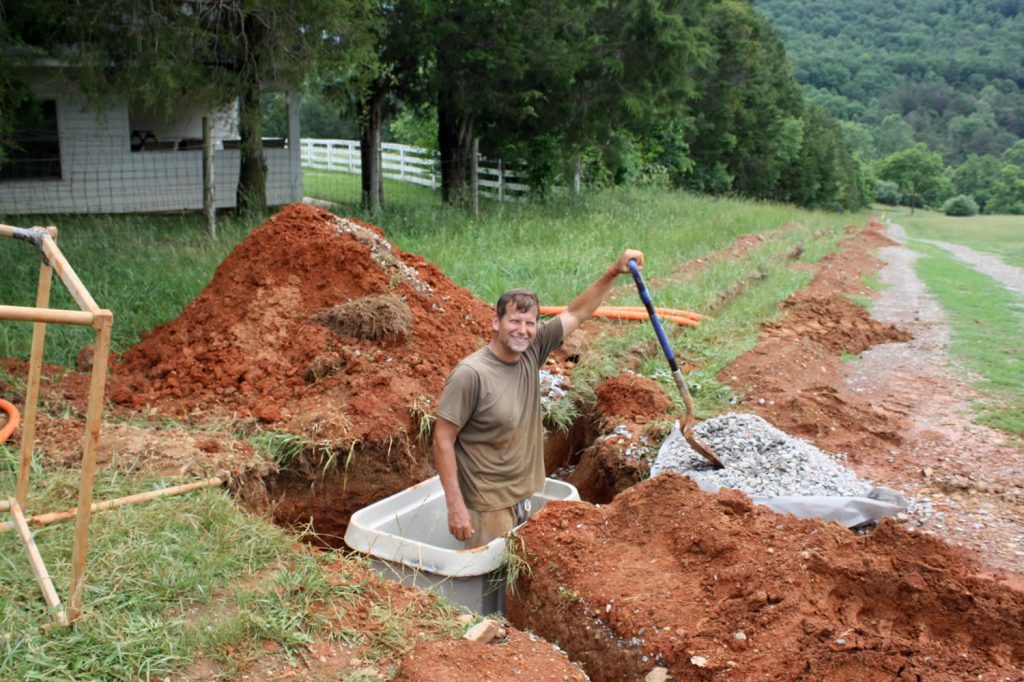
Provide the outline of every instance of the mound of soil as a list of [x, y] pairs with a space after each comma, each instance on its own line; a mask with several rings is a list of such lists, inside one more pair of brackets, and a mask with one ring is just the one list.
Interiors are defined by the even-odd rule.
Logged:
[[671, 424], [673, 405], [656, 381], [630, 371], [626, 371], [602, 382], [595, 390], [597, 399], [590, 424], [588, 445], [578, 451], [578, 458], [570, 471], [563, 472], [565, 478], [577, 488], [582, 499], [598, 503], [606, 503], [619, 493], [646, 478], [658, 449]]
[[[289, 205], [252, 232], [218, 267], [210, 284], [173, 320], [157, 328], [114, 365], [108, 393], [114, 402], [138, 409], [147, 405], [180, 417], [200, 411], [218, 416], [255, 417], [278, 428], [331, 441], [381, 440], [410, 427], [409, 407], [418, 396], [436, 396], [451, 365], [479, 346], [492, 313], [484, 303], [446, 278], [436, 266], [390, 245], [378, 227], [335, 216], [314, 206]], [[402, 301], [408, 308], [390, 314], [396, 321], [363, 313], [360, 320], [353, 319], [362, 299], [369, 299], [371, 311], [389, 311], [380, 301]], [[310, 381], [303, 376], [310, 365], [327, 357], [337, 361], [337, 373]], [[338, 319], [338, 306], [348, 306], [348, 326]]]
[[271, 498], [281, 498], [274, 513], [279, 523], [304, 524], [315, 518], [315, 532], [330, 536], [341, 535], [352, 511], [425, 478], [431, 470], [420, 434], [420, 420], [429, 413], [453, 364], [480, 346], [488, 332], [492, 310], [421, 257], [393, 248], [379, 228], [302, 204], [289, 205], [252, 232], [219, 266], [208, 286], [173, 320], [155, 329], [113, 365], [107, 395], [122, 407], [208, 422], [257, 421], [263, 427], [296, 435], [310, 445], [271, 486]]
[[666, 667], [674, 679], [982, 679], [1020, 679], [1024, 665], [1024, 595], [978, 575], [979, 566], [965, 551], [885, 521], [873, 534], [859, 537], [836, 524], [779, 515], [752, 503], [745, 494], [724, 489], [717, 495], [703, 493], [688, 479], [668, 473], [629, 488], [606, 507], [580, 502], [552, 502], [520, 530], [530, 571], [522, 572], [508, 600], [509, 619], [518, 627], [527, 628], [560, 645], [597, 680], [641, 679], [656, 666]]
[[641, 424], [653, 419], [663, 418], [673, 405], [655, 381], [632, 372], [624, 372], [603, 382], [596, 388], [597, 400], [596, 408], [609, 419], [625, 419]]

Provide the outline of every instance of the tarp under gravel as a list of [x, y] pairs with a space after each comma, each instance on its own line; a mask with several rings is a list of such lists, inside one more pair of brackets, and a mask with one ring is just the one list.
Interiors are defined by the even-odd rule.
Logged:
[[876, 523], [886, 516], [894, 516], [906, 510], [909, 505], [905, 497], [896, 491], [859, 480], [856, 475], [833, 458], [803, 440], [788, 435], [756, 415], [729, 413], [705, 421], [695, 427], [694, 434], [715, 453], [724, 465], [723, 469], [715, 469], [687, 444], [678, 423], [661, 446], [651, 469], [651, 477], [670, 471], [692, 478], [703, 491], [716, 492], [723, 487], [739, 490], [748, 494], [755, 503], [762, 504], [780, 513], [792, 514], [801, 518], [819, 518], [836, 521], [850, 528]]

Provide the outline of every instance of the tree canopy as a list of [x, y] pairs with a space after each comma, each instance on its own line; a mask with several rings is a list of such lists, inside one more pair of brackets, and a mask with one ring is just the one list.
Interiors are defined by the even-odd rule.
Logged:
[[[851, 209], [864, 203], [862, 170], [842, 129], [823, 108], [805, 100], [790, 67], [779, 35], [749, 0], [454, 0], [335, 1], [233, 0], [211, 3], [194, 0], [88, 0], [69, 4], [54, 0], [10, 0], [8, 33], [19, 41], [64, 56], [89, 94], [128, 92], [154, 106], [169, 106], [184, 93], [214, 104], [237, 100], [243, 141], [238, 206], [262, 207], [265, 168], [260, 147], [262, 94], [267, 83], [306, 85], [337, 109], [355, 108], [364, 145], [364, 167], [381, 167], [373, 156], [388, 109], [435, 116], [445, 200], [459, 200], [475, 140], [484, 153], [525, 160], [536, 191], [586, 174], [593, 182], [659, 181], [703, 191], [794, 201], [811, 206]], [[364, 199], [380, 202], [380, 182], [364, 177]], [[965, 123], [961, 135], [973, 140], [974, 129]]]

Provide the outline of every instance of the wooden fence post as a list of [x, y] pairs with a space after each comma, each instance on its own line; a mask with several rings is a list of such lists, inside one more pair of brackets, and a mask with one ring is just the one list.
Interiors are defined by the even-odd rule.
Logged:
[[504, 170], [503, 159], [498, 159], [498, 199], [499, 203], [504, 202]]
[[203, 172], [202, 176], [203, 190], [203, 213], [208, 232], [211, 238], [217, 238], [215, 198], [214, 171], [215, 167], [214, 160], [214, 143], [212, 131], [212, 121], [210, 116], [204, 116], [202, 120], [203, 150]]
[[473, 214], [478, 216], [479, 212], [479, 138], [475, 137], [472, 142], [471, 165], [470, 171], [471, 179], [471, 193]]

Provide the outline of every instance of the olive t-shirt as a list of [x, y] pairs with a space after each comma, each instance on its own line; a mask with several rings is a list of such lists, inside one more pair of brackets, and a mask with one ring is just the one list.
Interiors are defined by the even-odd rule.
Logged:
[[531, 344], [515, 363], [507, 363], [501, 360], [486, 346], [465, 358], [450, 373], [440, 397], [437, 414], [461, 428], [455, 443], [459, 485], [467, 507], [479, 511], [491, 511], [509, 507], [537, 492], [544, 486], [543, 432], [540, 397], [539, 368], [549, 354], [562, 343], [563, 332], [561, 321], [556, 318], [540, 326]]

